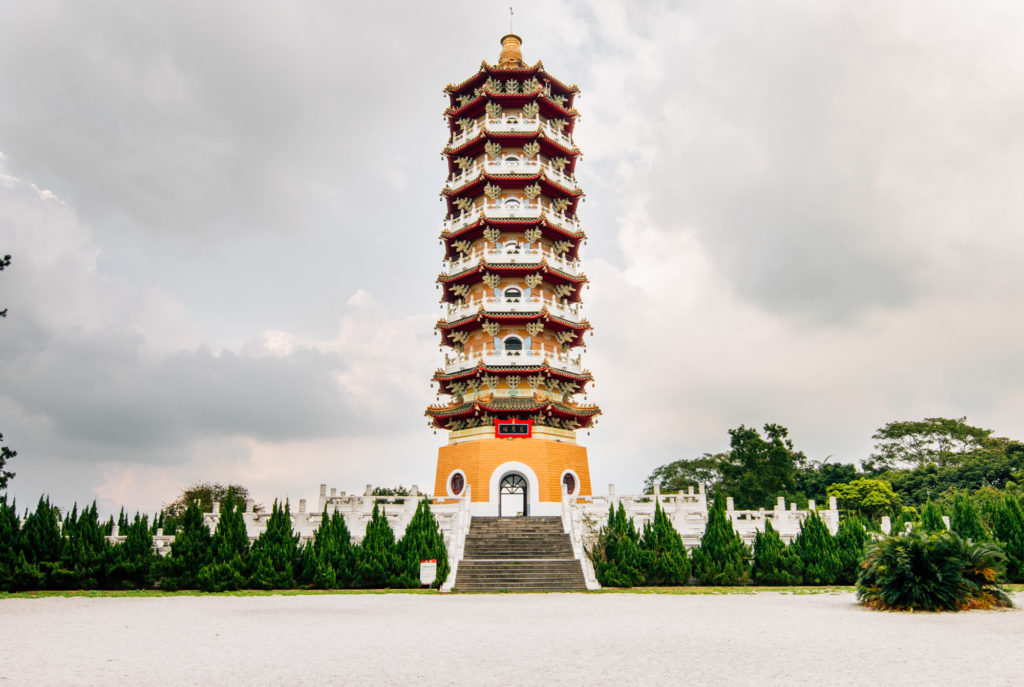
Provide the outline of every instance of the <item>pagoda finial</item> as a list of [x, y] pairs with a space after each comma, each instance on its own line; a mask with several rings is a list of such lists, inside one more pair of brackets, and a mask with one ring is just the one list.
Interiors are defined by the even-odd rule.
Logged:
[[525, 67], [526, 65], [522, 58], [521, 45], [523, 40], [518, 35], [510, 33], [502, 37], [501, 42], [502, 48], [499, 57], [498, 68], [503, 69], [520, 69]]

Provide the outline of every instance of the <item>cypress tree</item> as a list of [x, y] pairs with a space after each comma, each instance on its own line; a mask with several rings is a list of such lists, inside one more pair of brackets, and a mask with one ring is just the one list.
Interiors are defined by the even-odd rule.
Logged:
[[189, 503], [182, 517], [181, 530], [170, 546], [170, 552], [163, 561], [161, 566], [164, 576], [160, 587], [167, 590], [186, 589], [195, 589], [197, 585], [197, 578], [200, 570], [212, 561], [212, 537], [197, 502], [193, 501]]
[[325, 589], [352, 587], [354, 580], [355, 552], [351, 542], [351, 536], [343, 516], [336, 509], [329, 515], [325, 504], [319, 526], [315, 529], [312, 542], [307, 542], [301, 553], [301, 574], [300, 579], [303, 586]]
[[923, 531], [929, 533], [943, 533], [947, 531], [946, 525], [942, 518], [944, 514], [939, 504], [929, 500], [922, 509], [920, 521], [920, 526]]
[[602, 586], [617, 587], [630, 587], [642, 584], [645, 578], [642, 557], [639, 547], [639, 538], [632, 520], [627, 517], [623, 506], [620, 502], [618, 512], [610, 505], [608, 523], [600, 530], [595, 546], [588, 553], [594, 565], [596, 577]]
[[17, 514], [15, 504], [8, 504], [6, 494], [0, 496], [0, 591], [14, 591], [16, 587], [14, 581], [16, 568], [18, 563], [20, 532], [20, 519]]
[[197, 579], [197, 586], [204, 591], [231, 591], [243, 588], [246, 584], [245, 574], [249, 549], [249, 542], [243, 517], [235, 502], [233, 489], [229, 489], [228, 493], [222, 505], [218, 522], [211, 543], [211, 562], [200, 569]]
[[1024, 513], [1018, 500], [1011, 495], [1007, 494], [1003, 497], [995, 514], [993, 533], [1005, 552], [1006, 556], [1006, 579], [1011, 582], [1024, 582]]
[[989, 537], [982, 524], [980, 515], [971, 498], [964, 493], [957, 493], [954, 497], [953, 511], [950, 521], [950, 529], [962, 538], [978, 542], [987, 541]]
[[751, 576], [754, 584], [761, 585], [784, 586], [801, 584], [802, 576], [802, 562], [793, 549], [786, 546], [770, 521], [766, 518], [764, 530], [756, 532], [753, 550], [753, 559]]
[[287, 501], [280, 507], [275, 499], [265, 531], [260, 534], [252, 545], [249, 558], [250, 569], [249, 582], [250, 587], [262, 589], [294, 589], [296, 579], [295, 572], [300, 562], [298, 544], [300, 536], [293, 532], [289, 505]]
[[791, 545], [803, 563], [803, 583], [813, 585], [833, 585], [841, 574], [841, 564], [837, 553], [836, 542], [821, 519], [816, 512], [812, 512], [801, 523], [799, 533]]
[[430, 508], [429, 502], [424, 498], [419, 501], [413, 517], [410, 521], [402, 538], [397, 545], [398, 555], [402, 563], [401, 583], [410, 588], [420, 587], [419, 568], [421, 560], [436, 560], [436, 577], [431, 586], [437, 590], [447, 578], [450, 571], [445, 543], [438, 524]]
[[371, 518], [367, 526], [363, 540], [357, 548], [355, 579], [355, 586], [362, 588], [392, 588], [400, 586], [399, 577], [401, 573], [401, 564], [398, 557], [394, 535], [383, 510], [375, 503]]
[[746, 562], [747, 557], [747, 548], [733, 528], [726, 515], [725, 500], [720, 494], [715, 498], [701, 542], [700, 546], [693, 551], [693, 573], [704, 585], [717, 585], [730, 586], [747, 582], [749, 573]]
[[863, 519], [858, 516], [847, 516], [841, 520], [835, 538], [836, 547], [840, 565], [840, 573], [837, 579], [837, 583], [850, 585], [856, 582], [859, 572], [860, 564], [864, 556], [864, 546], [869, 539]]
[[654, 517], [651, 523], [645, 523], [639, 549], [644, 553], [643, 557], [645, 584], [655, 586], [679, 586], [687, 584], [691, 575], [691, 565], [682, 538], [660, 506], [656, 501]]
[[123, 589], [144, 589], [152, 586], [152, 573], [157, 554], [153, 551], [148, 516], [136, 513], [125, 533], [125, 541], [114, 547], [111, 563], [107, 570], [107, 582], [112, 588]]
[[50, 504], [48, 498], [41, 496], [35, 511], [27, 516], [21, 526], [20, 548], [24, 555], [25, 562], [22, 567], [21, 576], [23, 583], [22, 589], [48, 588], [51, 576], [58, 577], [54, 573], [58, 567], [64, 543], [60, 531], [60, 519], [58, 509]]
[[110, 546], [105, 537], [102, 526], [99, 521], [96, 504], [94, 501], [89, 508], [85, 508], [77, 515], [77, 505], [66, 519], [63, 533], [65, 538], [60, 564], [59, 574], [63, 576], [63, 580], [57, 585], [63, 588], [96, 589], [105, 586], [105, 570], [111, 555]]

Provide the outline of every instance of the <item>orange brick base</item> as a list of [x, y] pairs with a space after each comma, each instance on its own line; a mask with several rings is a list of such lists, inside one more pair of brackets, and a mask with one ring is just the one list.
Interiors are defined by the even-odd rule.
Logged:
[[565, 470], [573, 470], [580, 479], [576, 495], [587, 496], [592, 495], [586, 447], [577, 444], [546, 439], [502, 439], [492, 438], [447, 445], [439, 449], [434, 495], [448, 495], [447, 483], [450, 475], [456, 470], [463, 471], [467, 485], [471, 485], [471, 502], [486, 502], [490, 500], [490, 483], [494, 471], [504, 463], [517, 462], [530, 467], [536, 475], [538, 484], [533, 485], [541, 502], [559, 502], [561, 498], [561, 479]]

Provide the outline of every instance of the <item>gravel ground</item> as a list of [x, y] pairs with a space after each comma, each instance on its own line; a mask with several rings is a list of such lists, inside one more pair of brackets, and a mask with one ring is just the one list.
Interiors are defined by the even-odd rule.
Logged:
[[[433, 683], [463, 685], [536, 684], [597, 685], [615, 684], [764, 685], [1020, 685], [1024, 679], [1024, 610], [934, 614], [898, 614], [867, 611], [856, 604], [851, 593], [791, 594], [765, 592], [747, 595], [547, 594], [526, 595], [314, 595], [243, 597], [53, 598], [0, 600], [0, 685], [256, 685]], [[1017, 593], [1014, 603], [1024, 607], [1024, 594]]]

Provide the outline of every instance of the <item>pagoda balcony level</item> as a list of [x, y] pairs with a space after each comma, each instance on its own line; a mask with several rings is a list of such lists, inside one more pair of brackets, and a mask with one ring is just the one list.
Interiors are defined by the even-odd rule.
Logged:
[[448, 303], [445, 308], [445, 319], [449, 322], [453, 322], [475, 314], [481, 310], [487, 313], [539, 313], [546, 309], [551, 314], [568, 321], [576, 323], [582, 322], [580, 303], [568, 304], [554, 298], [533, 297], [505, 298], [486, 297], [473, 299], [460, 303]]
[[527, 118], [519, 116], [493, 117], [487, 116], [484, 121], [484, 128], [488, 133], [503, 134], [536, 133], [541, 130], [541, 122], [539, 117]]
[[456, 232], [468, 227], [477, 222], [481, 219], [481, 212], [479, 208], [475, 208], [468, 212], [463, 212], [456, 217], [446, 220], [443, 225], [444, 231], [451, 232]]
[[536, 249], [521, 249], [515, 252], [511, 251], [488, 249], [474, 251], [457, 259], [451, 259], [444, 262], [444, 274], [449, 275], [457, 274], [476, 267], [482, 261], [493, 264], [512, 264], [539, 265], [543, 261], [551, 267], [571, 276], [577, 277], [582, 276], [580, 260], [569, 260], [551, 251]]
[[549, 205], [538, 203], [540, 202], [526, 203], [512, 199], [501, 202], [489, 202], [484, 205], [483, 211], [485, 219], [496, 220], [539, 219], [543, 218], [552, 224], [570, 232], [579, 232], [579, 224], [577, 220], [557, 211]]
[[582, 354], [572, 355], [548, 346], [539, 345], [532, 350], [520, 351], [494, 351], [445, 354], [444, 371], [446, 375], [475, 367], [480, 363], [491, 366], [516, 366], [535, 367], [547, 362], [549, 366], [575, 374], [583, 374]]
[[445, 185], [445, 190], [453, 191], [477, 180], [482, 173], [493, 175], [535, 175], [542, 172], [547, 179], [572, 192], [579, 192], [580, 188], [576, 179], [547, 164], [543, 164], [534, 158], [533, 160], [501, 160], [487, 161], [484, 165], [476, 164], [449, 178]]
[[571, 150], [574, 146], [571, 136], [537, 117], [530, 119], [515, 117], [495, 118], [485, 117], [482, 127], [479, 121], [475, 121], [464, 129], [453, 134], [449, 144], [449, 148], [457, 148], [480, 135], [482, 131], [494, 134], [526, 134], [541, 133], [547, 138], [557, 142]]
[[473, 139], [480, 135], [481, 131], [481, 127], [475, 122], [461, 131], [453, 134], [449, 147], [456, 148]]

